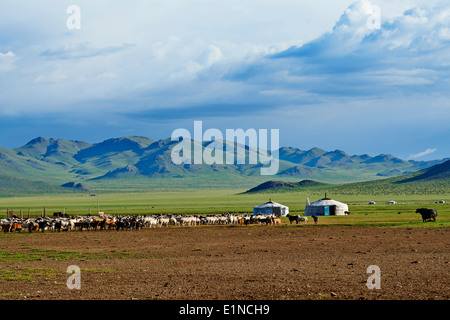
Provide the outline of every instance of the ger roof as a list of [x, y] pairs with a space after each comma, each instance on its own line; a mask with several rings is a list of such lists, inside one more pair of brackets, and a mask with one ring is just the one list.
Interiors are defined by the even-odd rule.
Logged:
[[255, 207], [253, 208], [263, 208], [280, 207], [287, 207], [283, 205], [273, 201], [270, 201], [266, 203]]
[[341, 206], [347, 206], [347, 204], [331, 199], [327, 198], [324, 198], [308, 205], [309, 206], [334, 206], [332, 205]]

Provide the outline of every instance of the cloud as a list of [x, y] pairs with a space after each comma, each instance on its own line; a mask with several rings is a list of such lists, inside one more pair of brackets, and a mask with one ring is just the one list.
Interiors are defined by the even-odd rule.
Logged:
[[16, 59], [16, 55], [11, 51], [6, 52], [8, 53], [4, 53], [0, 52], [0, 73], [3, 72], [9, 71], [13, 69], [14, 69], [14, 63]]
[[[182, 118], [248, 116], [253, 115], [273, 117], [277, 110], [282, 111], [291, 110], [295, 114], [312, 114], [308, 109], [314, 105], [324, 114], [334, 114], [336, 121], [348, 121], [343, 117], [353, 117], [353, 124], [364, 123], [375, 114], [383, 120], [374, 122], [394, 125], [398, 127], [409, 126], [400, 119], [407, 118], [411, 126], [440, 112], [442, 119], [450, 115], [436, 103], [430, 103], [426, 110], [415, 101], [442, 100], [449, 96], [450, 54], [446, 33], [450, 25], [443, 2], [417, 7], [411, 7], [389, 17], [383, 15], [385, 7], [381, 6], [382, 21], [380, 29], [369, 28], [367, 22], [374, 12], [374, 4], [366, 0], [352, 3], [338, 19], [333, 28], [317, 38], [298, 46], [238, 46], [229, 43], [211, 44], [203, 40], [189, 41], [173, 36], [165, 42], [159, 42], [147, 50], [149, 56], [161, 65], [156, 67], [149, 59], [142, 69], [151, 74], [151, 78], [144, 79], [134, 97], [140, 101], [129, 101], [130, 112], [118, 111], [135, 119], [137, 114], [147, 118], [170, 120]], [[355, 105], [360, 104], [365, 100], [373, 103], [362, 112], [354, 112]]]
[[[292, 83], [293, 76], [299, 77], [298, 86], [308, 91], [331, 96], [352, 96], [356, 95], [377, 96], [398, 93], [408, 95], [412, 92], [428, 94], [435, 89], [443, 93], [441, 84], [448, 88], [447, 79], [450, 75], [450, 43], [447, 39], [447, 32], [450, 25], [450, 19], [443, 19], [443, 8], [439, 6], [406, 10], [402, 14], [382, 23], [380, 29], [368, 28], [366, 21], [371, 17], [373, 5], [369, 1], [363, 0], [352, 4], [344, 13], [331, 31], [312, 41], [300, 46], [295, 46], [273, 55], [263, 64], [259, 65], [259, 74], [267, 76], [267, 72], [271, 73], [271, 66], [276, 65], [277, 75], [283, 69], [290, 78], [285, 83]], [[240, 72], [236, 78], [243, 81], [242, 74], [248, 74], [246, 80], [258, 75], [251, 71], [255, 69], [255, 65], [246, 67], [246, 73]]]
[[[203, 118], [227, 125], [239, 123], [254, 127], [275, 124], [284, 128], [291, 139], [302, 143], [301, 136], [312, 142], [323, 140], [350, 144], [359, 139], [362, 145], [391, 145], [406, 148], [401, 138], [418, 137], [424, 121], [433, 121], [433, 127], [429, 128], [419, 147], [424, 149], [445, 133], [442, 125], [449, 122], [450, 74], [450, 8], [446, 1], [411, 0], [407, 2], [377, 1], [381, 11], [381, 29], [368, 28], [367, 21], [373, 15], [374, 3], [364, 0], [353, 3], [349, 0], [330, 1], [324, 9], [323, 2], [252, 0], [244, 3], [237, 0], [192, 3], [179, 0], [160, 2], [137, 1], [133, 5], [111, 4], [104, 0], [94, 2], [82, 0], [78, 2], [82, 12], [82, 30], [68, 31], [65, 24], [67, 6], [43, 6], [41, 1], [21, 16], [21, 1], [0, 4], [0, 26], [12, 33], [0, 33], [0, 113], [20, 116], [53, 114], [63, 118], [75, 112], [80, 115], [108, 115], [119, 123], [133, 127], [138, 121], [175, 123]], [[402, 154], [407, 155], [416, 151], [403, 148]], [[320, 124], [320, 133], [314, 128]]]
[[437, 148], [429, 148], [424, 151], [416, 154], [410, 155], [408, 159], [415, 159], [420, 158], [433, 153], [437, 151]]
[[134, 46], [134, 44], [125, 44], [118, 46], [109, 46], [101, 48], [96, 48], [92, 46], [89, 42], [82, 42], [80, 43], [72, 43], [63, 47], [58, 48], [54, 49], [47, 49], [40, 53], [40, 57], [45, 57], [49, 59], [67, 59], [74, 60], [94, 57], [99, 56], [103, 56], [113, 54], [125, 49], [130, 48]]

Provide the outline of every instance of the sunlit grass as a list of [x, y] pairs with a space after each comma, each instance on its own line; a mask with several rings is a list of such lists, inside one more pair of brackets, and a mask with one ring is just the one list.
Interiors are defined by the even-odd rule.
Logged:
[[147, 258], [152, 258], [153, 256], [146, 253], [140, 252], [113, 251], [105, 252], [83, 252], [77, 251], [57, 250], [32, 248], [33, 249], [22, 249], [19, 251], [12, 252], [7, 250], [0, 250], [0, 262], [38, 261], [65, 260], [85, 261], [86, 260], [111, 259]]
[[[252, 214], [253, 207], [271, 200], [281, 203], [289, 207], [291, 213], [303, 215], [305, 207], [308, 201], [313, 202], [324, 197], [323, 192], [311, 191], [301, 191], [289, 193], [271, 193], [241, 194], [246, 190], [234, 189], [219, 189], [215, 190], [201, 190], [162, 192], [124, 193], [116, 193], [96, 194], [96, 196], [66, 195], [54, 195], [30, 197], [0, 198], [0, 217], [6, 217], [6, 208], [13, 210], [16, 215], [20, 215], [21, 208], [23, 217], [27, 217], [29, 210], [32, 216], [38, 216], [42, 214], [45, 206], [46, 215], [50, 216], [55, 212], [65, 212], [70, 215], [89, 215], [89, 208], [92, 215], [96, 215], [98, 210], [110, 214], [122, 215], [135, 214], [139, 215], [160, 214], [218, 214], [227, 212]], [[328, 192], [327, 196], [336, 200], [347, 203], [352, 214], [347, 216], [325, 217], [320, 218], [320, 224], [341, 224], [387, 226], [391, 225], [411, 227], [447, 227], [450, 216], [450, 195], [443, 197], [439, 195], [390, 195], [376, 196], [359, 194], [355, 195], [335, 194]], [[421, 207], [434, 208], [438, 210], [438, 217], [436, 223], [422, 223], [420, 215], [415, 213], [416, 209]], [[392, 205], [385, 204], [389, 200], [395, 200], [398, 204]], [[375, 201], [376, 205], [368, 205], [369, 201]], [[446, 200], [444, 204], [436, 203], [440, 200]], [[22, 233], [28, 233], [25, 229]]]

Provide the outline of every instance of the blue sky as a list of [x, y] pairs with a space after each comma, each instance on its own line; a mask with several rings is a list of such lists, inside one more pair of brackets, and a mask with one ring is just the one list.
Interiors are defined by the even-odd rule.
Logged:
[[[450, 157], [450, 82], [450, 6], [447, 1], [328, 1], [208, 0], [112, 1], [86, 1], [17, 0], [0, 2], [0, 146], [11, 148], [19, 146], [38, 136], [98, 142], [108, 138], [130, 135], [142, 135], [155, 139], [168, 138], [177, 127], [193, 130], [193, 120], [203, 120], [203, 128], [234, 129], [280, 129], [280, 145], [306, 149], [318, 147], [328, 150], [341, 149], [350, 154], [372, 154], [389, 153], [405, 159], [425, 160]], [[68, 6], [76, 4], [81, 9], [81, 30], [68, 30], [66, 23]], [[373, 15], [379, 7], [381, 28], [370, 28], [367, 22]]]

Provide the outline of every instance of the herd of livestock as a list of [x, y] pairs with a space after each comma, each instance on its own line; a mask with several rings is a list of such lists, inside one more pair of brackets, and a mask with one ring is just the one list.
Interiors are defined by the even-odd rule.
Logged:
[[[61, 231], [105, 230], [139, 230], [145, 228], [151, 228], [173, 226], [219, 225], [240, 225], [257, 224], [264, 225], [281, 224], [281, 218], [274, 215], [257, 215], [235, 214], [226, 213], [222, 214], [207, 215], [203, 216], [199, 215], [136, 215], [123, 216], [115, 215], [91, 216], [59, 217], [60, 216], [49, 217], [27, 218], [21, 218], [16, 216], [6, 219], [0, 220], [1, 228], [3, 232], [18, 232], [25, 230], [30, 232]], [[307, 222], [307, 218], [298, 216], [289, 216], [291, 222]]]
[[[274, 225], [281, 224], [281, 218], [272, 214], [270, 215], [260, 215], [238, 214], [225, 213], [223, 214], [199, 215], [175, 215], [169, 214], [165, 215], [161, 214], [155, 215], [116, 215], [82, 216], [68, 217], [57, 215], [52, 217], [22, 218], [14, 215], [9, 218], [0, 220], [0, 227], [3, 232], [19, 232], [26, 229], [30, 232], [61, 231], [106, 230], [139, 230], [145, 228], [150, 228], [174, 226], [220, 225], [247, 225], [251, 224], [268, 225]], [[435, 209], [420, 208], [415, 212], [422, 215], [423, 222], [430, 221], [436, 221], [437, 213]], [[290, 223], [308, 222], [308, 218], [303, 216], [287, 214]], [[312, 216], [314, 223], [318, 223], [318, 217]]]

